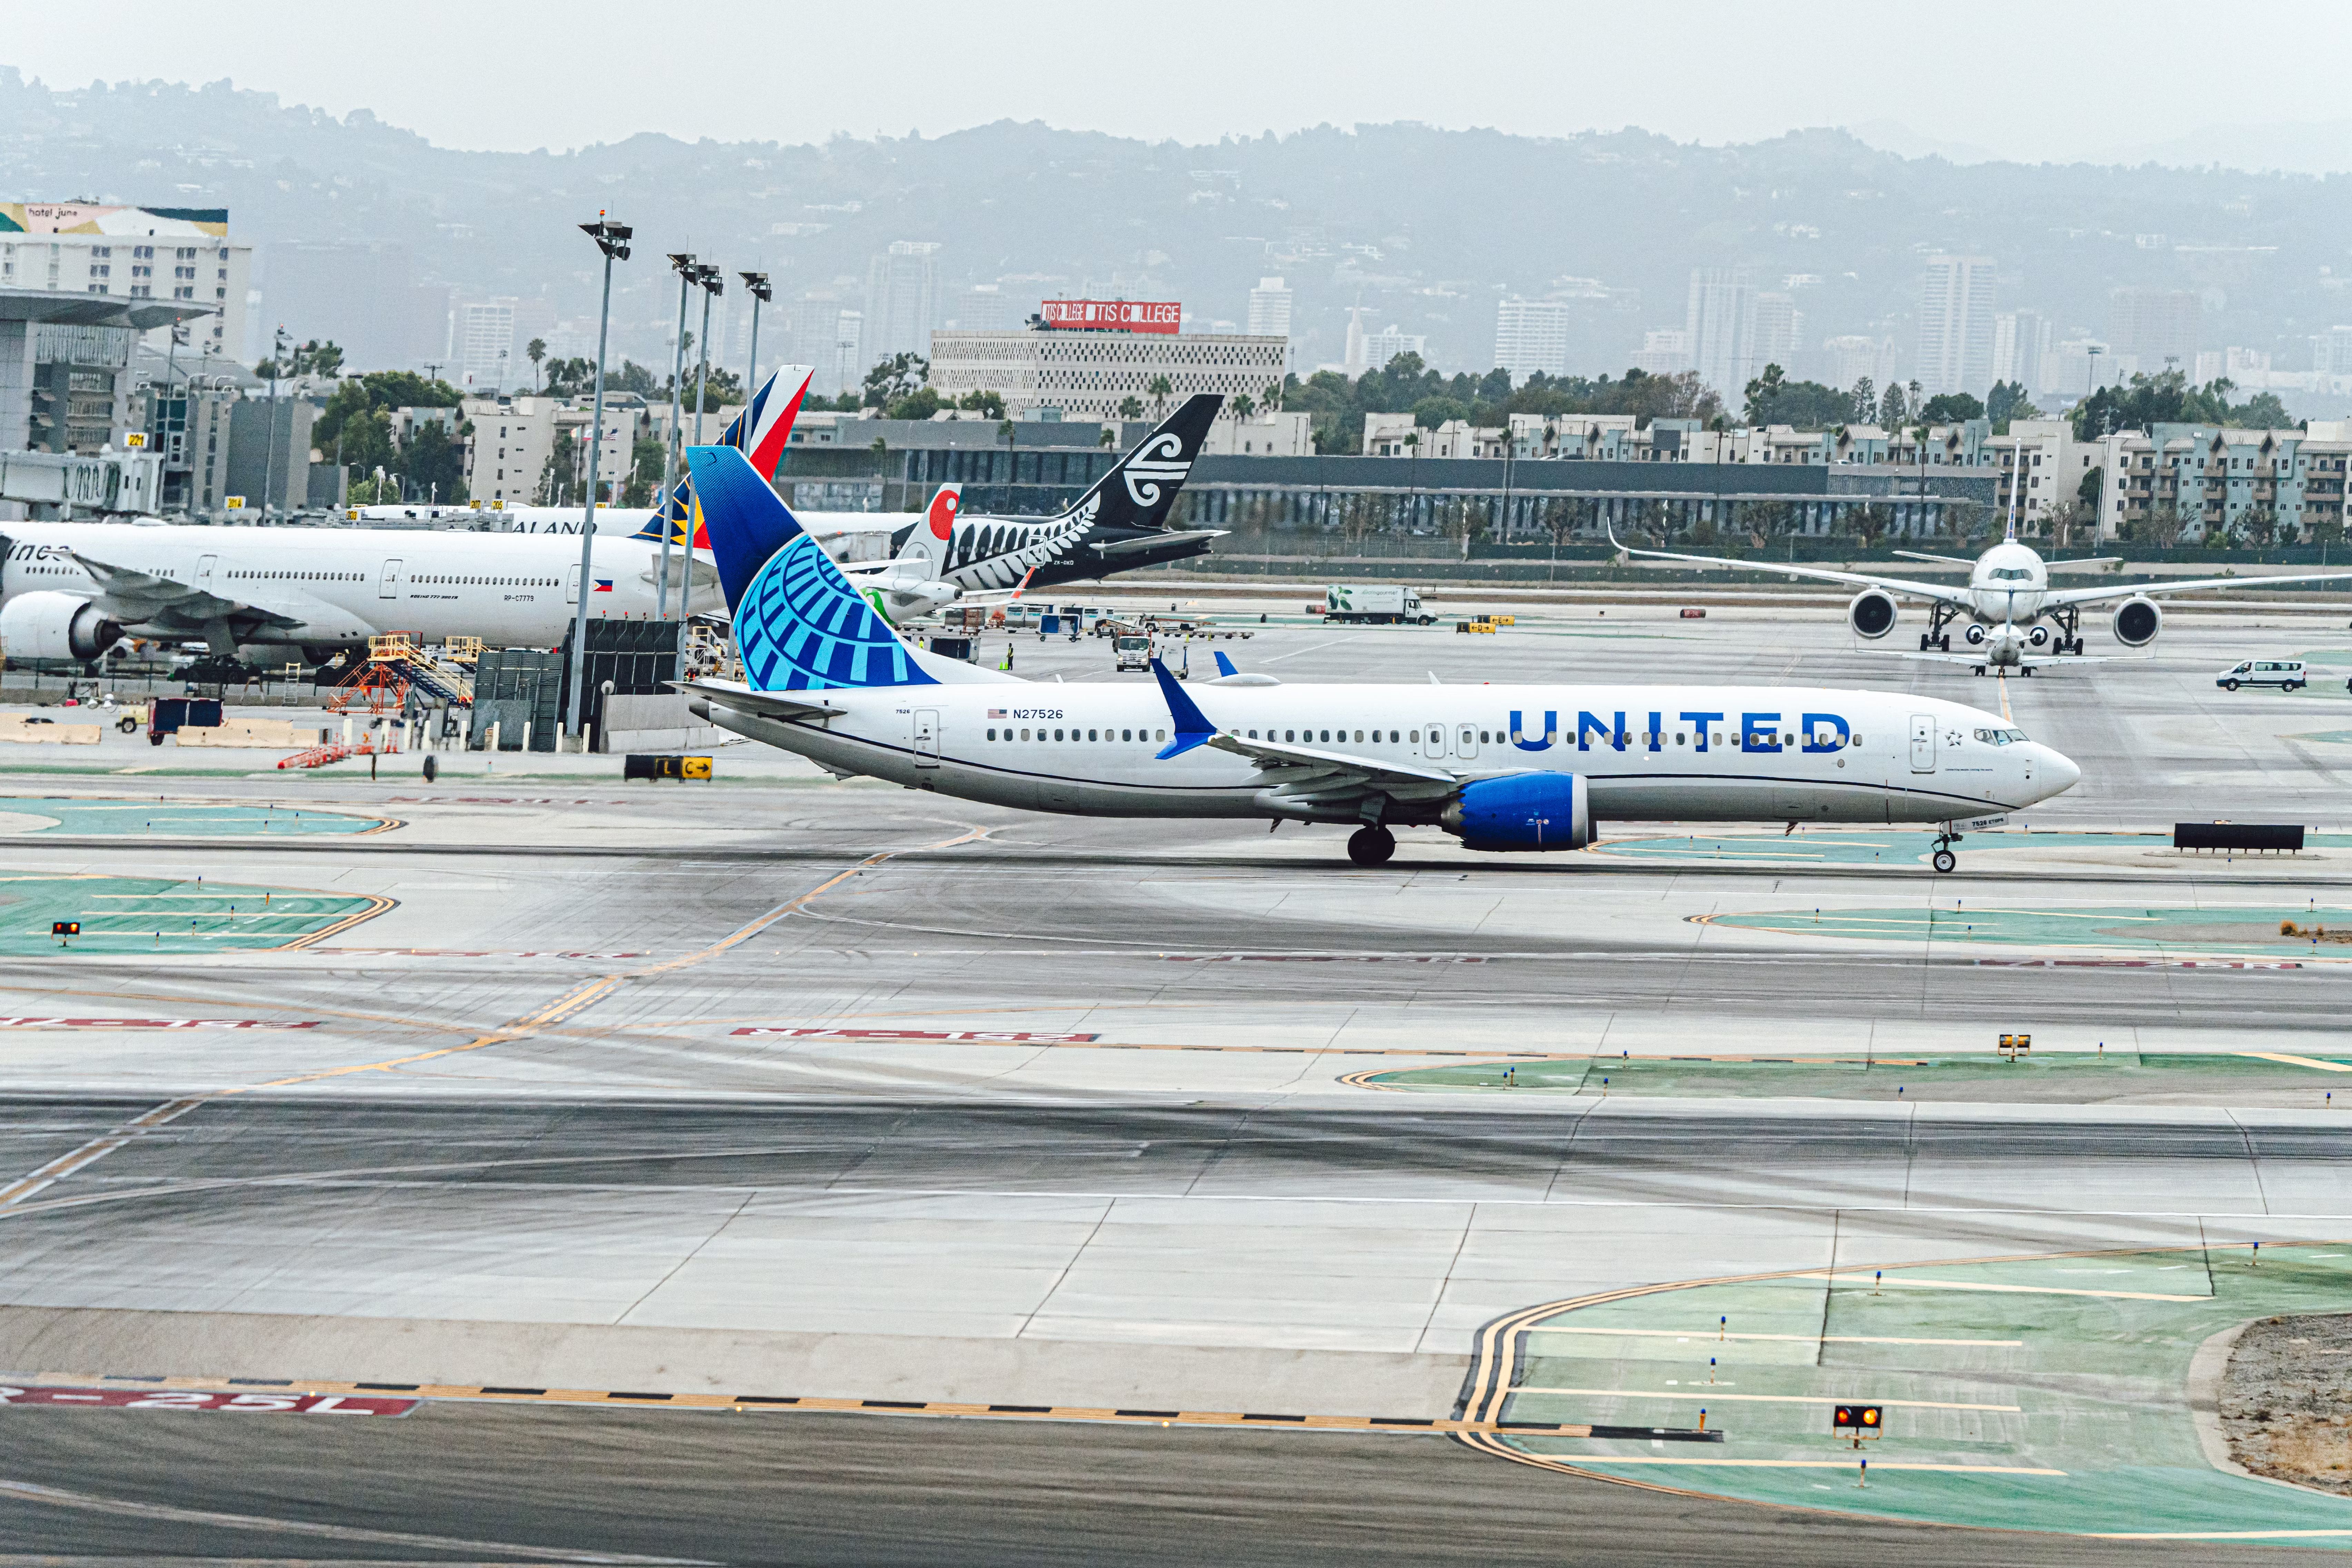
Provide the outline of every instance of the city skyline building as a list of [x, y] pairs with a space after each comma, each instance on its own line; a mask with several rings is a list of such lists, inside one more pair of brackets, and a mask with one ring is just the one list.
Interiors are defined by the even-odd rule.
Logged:
[[1994, 333], [1994, 261], [1987, 257], [1937, 254], [1929, 256], [1920, 287], [1915, 375], [1926, 397], [1961, 391], [1982, 398], [1992, 383]]
[[1753, 363], [1756, 290], [1746, 269], [1709, 268], [1692, 270], [1685, 326], [1692, 363], [1701, 381], [1728, 401], [1738, 398], [1759, 367]]
[[1508, 372], [1514, 384], [1522, 384], [1537, 373], [1558, 378], [1570, 374], [1570, 343], [1572, 307], [1564, 301], [1524, 300], [1513, 296], [1498, 301], [1494, 364]]
[[930, 353], [930, 332], [939, 322], [938, 255], [943, 246], [937, 241], [894, 241], [886, 252], [874, 258], [869, 266], [861, 320], [861, 335], [865, 351], [875, 362], [905, 353], [927, 359]]

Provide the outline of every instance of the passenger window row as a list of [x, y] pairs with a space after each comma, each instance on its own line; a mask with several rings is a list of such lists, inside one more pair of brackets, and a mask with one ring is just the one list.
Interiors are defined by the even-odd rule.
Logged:
[[[1167, 732], [1163, 730], [1150, 731], [1069, 728], [1066, 731], [1066, 739], [1071, 742], [1166, 742]], [[1000, 731], [995, 727], [986, 730], [986, 739], [991, 742], [1013, 742], [1017, 738], [1014, 730], [1008, 727]], [[1049, 731], [1041, 727], [1035, 731], [1034, 739], [1039, 742], [1051, 741], [1061, 742], [1066, 740], [1066, 731], [1058, 728]], [[1024, 727], [1018, 731], [1017, 739], [1024, 742], [1032, 741], [1032, 730]]]

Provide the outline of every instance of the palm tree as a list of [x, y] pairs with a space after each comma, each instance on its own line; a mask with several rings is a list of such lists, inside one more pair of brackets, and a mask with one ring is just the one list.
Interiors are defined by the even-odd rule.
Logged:
[[1166, 374], [1153, 376], [1145, 388], [1153, 397], [1154, 417], [1164, 416], [1166, 403], [1173, 391], [1172, 382]]
[[1144, 411], [1144, 405], [1139, 397], [1130, 395], [1122, 398], [1118, 406], [1118, 411], [1120, 416], [1125, 419], [1139, 418]]
[[543, 339], [533, 337], [527, 345], [526, 355], [532, 364], [534, 373], [534, 394], [538, 391], [541, 382], [541, 366], [547, 354], [547, 345]]

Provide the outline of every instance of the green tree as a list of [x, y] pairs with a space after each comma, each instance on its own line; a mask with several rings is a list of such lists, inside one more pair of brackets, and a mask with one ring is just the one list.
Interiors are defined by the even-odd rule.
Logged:
[[1928, 425], [1953, 425], [1985, 417], [1986, 406], [1971, 395], [1960, 391], [1937, 395], [1920, 405], [1916, 415], [1917, 422]]
[[1122, 419], [1137, 419], [1142, 416], [1145, 406], [1140, 398], [1129, 394], [1119, 401], [1118, 411]]
[[1153, 400], [1154, 418], [1164, 417], [1167, 403], [1173, 392], [1172, 380], [1164, 374], [1154, 376], [1147, 384], [1147, 389]]
[[886, 410], [895, 402], [910, 396], [928, 383], [929, 362], [910, 353], [902, 353], [876, 363], [864, 376], [862, 405]]
[[1005, 416], [1005, 406], [1002, 395], [992, 390], [975, 390], [967, 393], [956, 401], [954, 406], [961, 411], [976, 413], [989, 419], [1003, 421]]
[[1228, 405], [1236, 419], [1244, 420], [1251, 418], [1256, 411], [1256, 403], [1248, 394], [1241, 394], [1230, 398]]
[[889, 403], [885, 410], [886, 416], [892, 419], [908, 420], [928, 420], [943, 406], [941, 398], [933, 388], [924, 384], [908, 395], [898, 398]]
[[635, 438], [632, 446], [630, 472], [623, 489], [621, 505], [633, 508], [651, 506], [658, 489], [667, 445], [657, 436]]
[[547, 355], [548, 346], [543, 339], [535, 337], [529, 341], [526, 350], [526, 356], [532, 364], [534, 374], [534, 392], [538, 390], [541, 384], [541, 367]]
[[1852, 395], [1812, 381], [1787, 381], [1780, 365], [1769, 363], [1761, 375], [1748, 383], [1745, 390], [1747, 422], [1752, 426], [1787, 425], [1799, 429], [1821, 429], [1850, 422], [1853, 405]]
[[1986, 402], [1985, 416], [1991, 423], [1995, 434], [2007, 434], [2012, 421], [2042, 418], [2041, 412], [2032, 404], [2022, 382], [1998, 382], [1991, 387]]
[[462, 426], [455, 437], [436, 420], [419, 420], [400, 449], [400, 470], [405, 478], [410, 494], [436, 497], [443, 503], [465, 500], [463, 436], [470, 433], [470, 426]]

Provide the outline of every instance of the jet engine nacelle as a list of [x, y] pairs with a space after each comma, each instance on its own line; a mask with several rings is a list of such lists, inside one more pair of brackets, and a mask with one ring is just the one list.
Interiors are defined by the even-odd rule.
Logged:
[[122, 637], [122, 627], [104, 616], [89, 600], [64, 593], [44, 591], [18, 595], [0, 609], [0, 645], [8, 656], [22, 658], [90, 661], [101, 656]]
[[2050, 627], [2044, 625], [2036, 625], [2028, 635], [2027, 640], [2033, 648], [2040, 649], [2048, 646], [2053, 635]]
[[2162, 613], [2158, 602], [2145, 597], [2136, 596], [2125, 601], [2114, 612], [2112, 628], [2116, 639], [2125, 646], [2137, 648], [2151, 643], [2159, 633], [2162, 622]]
[[1966, 642], [1974, 647], [1981, 647], [1986, 642], [1989, 636], [1989, 628], [1981, 623], [1973, 623], [1966, 628], [1964, 635]]
[[1577, 774], [1544, 771], [1475, 782], [1465, 786], [1456, 800], [1446, 807], [1439, 819], [1444, 829], [1459, 837], [1466, 848], [1491, 851], [1579, 850], [1591, 845], [1592, 835], [1588, 779]]
[[1856, 595], [1850, 603], [1848, 609], [1849, 623], [1855, 634], [1862, 637], [1874, 640], [1885, 637], [1894, 626], [1897, 615], [1897, 605], [1891, 595], [1879, 589], [1867, 589]]

